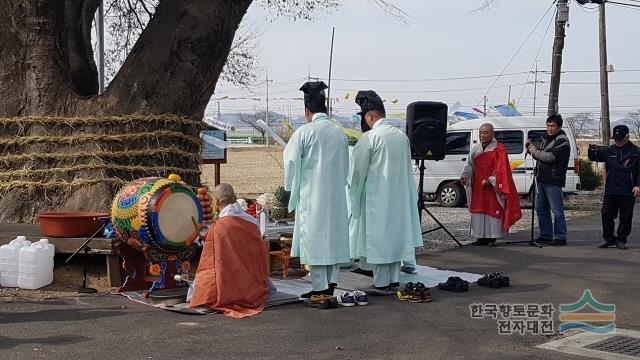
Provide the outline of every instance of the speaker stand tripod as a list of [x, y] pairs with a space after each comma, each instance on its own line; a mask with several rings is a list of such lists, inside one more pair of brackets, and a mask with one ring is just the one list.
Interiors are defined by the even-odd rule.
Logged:
[[82, 281], [82, 285], [78, 289], [78, 293], [95, 293], [98, 291], [94, 288], [87, 287], [88, 266], [87, 262], [88, 256], [91, 250], [89, 244], [94, 238], [96, 236], [104, 230], [109, 219], [108, 217], [97, 217], [93, 220], [102, 221], [102, 224], [99, 230], [98, 230], [92, 235], [72, 254], [66, 259], [65, 264], [68, 264], [71, 259], [80, 252], [84, 252], [83, 263]]
[[450, 232], [426, 207], [423, 188], [424, 188], [424, 174], [425, 170], [424, 159], [420, 159], [419, 162], [419, 168], [420, 174], [418, 192], [418, 207], [420, 223], [422, 224], [422, 213], [425, 212], [435, 221], [438, 226], [432, 229], [427, 230], [422, 232], [423, 235], [442, 229], [457, 243], [459, 247], [464, 247]]

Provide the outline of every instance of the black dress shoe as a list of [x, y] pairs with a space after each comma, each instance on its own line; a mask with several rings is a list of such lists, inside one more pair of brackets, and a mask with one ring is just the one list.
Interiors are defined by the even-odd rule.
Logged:
[[535, 242], [543, 244], [549, 244], [553, 242], [553, 240], [551, 239], [542, 238], [538, 238], [534, 240]]
[[488, 243], [486, 239], [482, 238], [478, 238], [478, 239], [470, 244], [470, 245], [477, 246], [484, 246], [488, 245]]
[[305, 294], [300, 295], [301, 298], [308, 299], [315, 295], [325, 295], [325, 293], [324, 292], [328, 290], [318, 291], [313, 291], [313, 290], [307, 293], [303, 293]]
[[446, 282], [438, 284], [438, 288], [442, 289], [443, 290], [457, 292], [463, 292], [468, 291], [468, 282], [458, 277], [449, 277]]
[[549, 243], [549, 245], [554, 246], [563, 246], [567, 245], [567, 243], [566, 239], [554, 239], [553, 241]]

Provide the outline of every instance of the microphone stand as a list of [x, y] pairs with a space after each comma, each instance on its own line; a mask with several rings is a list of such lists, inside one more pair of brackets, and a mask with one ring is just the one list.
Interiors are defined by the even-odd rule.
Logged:
[[102, 224], [99, 230], [98, 230], [92, 235], [72, 254], [66, 259], [65, 264], [69, 263], [72, 258], [80, 252], [82, 251], [84, 252], [83, 263], [83, 268], [82, 285], [78, 289], [78, 293], [95, 293], [98, 291], [94, 288], [87, 287], [87, 281], [88, 269], [87, 260], [90, 250], [89, 244], [94, 238], [96, 236], [104, 230], [109, 219], [109, 217], [97, 217], [93, 220], [102, 221]]

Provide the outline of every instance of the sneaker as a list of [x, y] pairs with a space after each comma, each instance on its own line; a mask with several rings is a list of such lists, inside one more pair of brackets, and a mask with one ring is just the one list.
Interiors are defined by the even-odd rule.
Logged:
[[567, 240], [565, 239], [554, 239], [553, 241], [549, 243], [549, 245], [554, 246], [563, 246], [567, 245]]
[[[423, 283], [419, 283], [414, 284], [409, 282], [403, 291], [396, 291], [395, 298], [401, 301], [406, 301], [414, 303], [427, 302], [431, 302], [432, 300], [431, 293], [430, 289], [425, 287]], [[417, 286], [419, 284], [422, 286]]]
[[347, 307], [351, 307], [356, 305], [356, 299], [355, 295], [351, 292], [346, 292], [339, 296], [338, 296], [337, 300], [340, 306], [341, 305]]
[[311, 307], [319, 309], [328, 309], [330, 308], [329, 299], [325, 297], [327, 296], [325, 295], [312, 295], [311, 297], [303, 301], [303, 306]]
[[468, 291], [468, 282], [456, 276], [457, 277], [449, 277], [446, 282], [440, 283], [438, 284], [438, 288], [442, 290], [448, 291], [459, 292], [464, 292]]
[[510, 285], [510, 278], [502, 271], [494, 273], [494, 276], [499, 279], [499, 280], [501, 287], [509, 287]]
[[597, 247], [600, 248], [605, 248], [612, 247], [617, 245], [615, 239], [611, 240], [607, 239], [603, 239], [605, 240]]
[[626, 241], [618, 240], [616, 244], [616, 248], [620, 250], [627, 250], [628, 248], [626, 246]]
[[552, 239], [542, 238], [538, 238], [534, 240], [534, 241], [541, 244], [548, 244], [554, 241]]
[[492, 288], [498, 288], [502, 287], [500, 279], [494, 276], [494, 273], [490, 273], [485, 275], [479, 279], [478, 278], [477, 284], [480, 286]]
[[367, 294], [363, 291], [354, 291], [353, 294], [355, 298], [355, 302], [357, 305], [364, 306], [368, 304], [368, 298]]
[[401, 267], [401, 271], [405, 273], [411, 274], [415, 274], [417, 273], [416, 268], [411, 265], [404, 265]]

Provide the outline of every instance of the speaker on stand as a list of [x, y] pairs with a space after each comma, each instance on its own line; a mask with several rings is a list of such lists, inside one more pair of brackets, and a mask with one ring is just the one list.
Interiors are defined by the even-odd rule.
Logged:
[[415, 160], [419, 167], [420, 174], [418, 190], [418, 208], [420, 220], [422, 222], [422, 213], [425, 212], [437, 223], [437, 227], [423, 232], [422, 234], [427, 234], [442, 229], [461, 247], [463, 246], [451, 233], [426, 207], [424, 193], [424, 184], [425, 160], [444, 160], [446, 151], [446, 134], [448, 115], [448, 109], [446, 104], [438, 102], [422, 101], [410, 103], [407, 108], [406, 125], [406, 132], [410, 142], [411, 148], [411, 157]]

